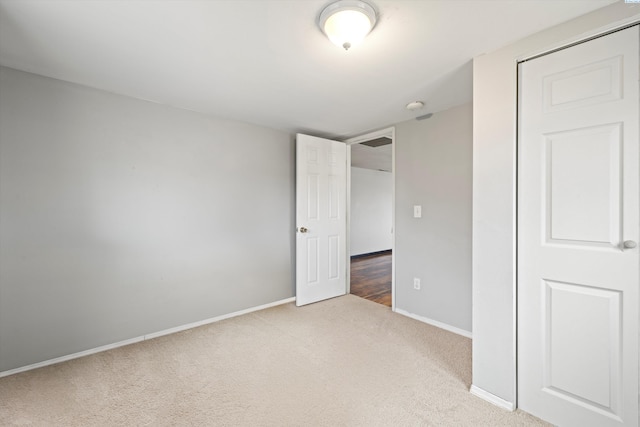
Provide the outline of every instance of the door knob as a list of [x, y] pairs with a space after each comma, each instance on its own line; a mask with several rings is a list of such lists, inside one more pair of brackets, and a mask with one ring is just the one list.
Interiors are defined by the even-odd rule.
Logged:
[[299, 231], [302, 233], [307, 233], [308, 231], [309, 230], [305, 227], [300, 227]]
[[624, 241], [623, 246], [626, 249], [632, 249], [636, 247], [637, 245], [637, 243], [636, 242], [631, 240], [626, 240], [628, 241]]

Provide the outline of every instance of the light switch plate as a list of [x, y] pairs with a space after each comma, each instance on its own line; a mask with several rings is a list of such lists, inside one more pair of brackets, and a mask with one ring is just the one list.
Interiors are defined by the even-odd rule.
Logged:
[[413, 214], [414, 218], [421, 218], [422, 214], [422, 210], [421, 205], [414, 205], [413, 208]]

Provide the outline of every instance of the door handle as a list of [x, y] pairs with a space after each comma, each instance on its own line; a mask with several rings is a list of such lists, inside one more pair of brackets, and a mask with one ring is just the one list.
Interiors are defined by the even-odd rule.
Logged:
[[626, 240], [628, 241], [624, 241], [623, 246], [624, 249], [631, 249], [636, 248], [637, 244], [636, 242], [631, 240]]
[[300, 227], [299, 229], [300, 233], [307, 233], [308, 231], [309, 230], [305, 227]]

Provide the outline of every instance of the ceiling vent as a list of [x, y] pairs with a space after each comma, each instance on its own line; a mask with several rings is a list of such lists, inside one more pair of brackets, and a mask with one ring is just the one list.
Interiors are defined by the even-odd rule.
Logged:
[[381, 137], [376, 139], [360, 143], [362, 144], [360, 145], [364, 145], [375, 148], [381, 146], [390, 145], [392, 142], [391, 138], [385, 137]]

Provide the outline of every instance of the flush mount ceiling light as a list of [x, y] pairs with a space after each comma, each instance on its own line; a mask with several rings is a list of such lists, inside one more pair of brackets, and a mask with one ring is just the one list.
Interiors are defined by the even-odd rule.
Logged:
[[421, 101], [415, 101], [411, 102], [406, 105], [406, 109], [410, 111], [413, 111], [421, 109], [424, 107], [424, 103]]
[[326, 6], [320, 14], [318, 24], [320, 28], [333, 43], [347, 50], [362, 41], [367, 34], [372, 30], [376, 23], [377, 18], [375, 9], [369, 3], [362, 1], [340, 0]]

